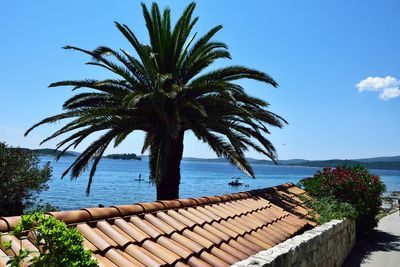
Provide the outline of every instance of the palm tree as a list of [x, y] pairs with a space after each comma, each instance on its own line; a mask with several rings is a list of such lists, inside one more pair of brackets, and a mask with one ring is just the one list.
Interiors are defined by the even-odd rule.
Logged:
[[145, 137], [142, 152], [149, 151], [150, 178], [155, 183], [157, 190], [157, 199], [174, 199], [179, 197], [180, 171], [180, 163], [182, 158], [184, 135], [185, 131], [192, 131], [197, 138], [208, 144], [218, 157], [223, 157], [253, 178], [253, 170], [246, 160], [244, 153], [249, 147], [276, 161], [276, 152], [274, 146], [265, 136], [269, 131], [267, 126], [282, 127], [286, 121], [281, 117], [267, 110], [268, 103], [262, 100], [248, 95], [236, 81], [243, 79], [252, 79], [277, 87], [277, 83], [268, 74], [242, 66], [231, 66], [205, 71], [217, 59], [231, 58], [226, 44], [210, 40], [223, 26], [217, 26], [198, 39], [191, 32], [199, 17], [192, 18], [196, 3], [189, 4], [173, 28], [170, 21], [170, 8], [165, 8], [162, 15], [157, 4], [153, 3], [150, 11], [142, 3], [143, 13], [151, 44], [142, 44], [128, 26], [115, 22], [117, 28], [129, 42], [135, 51], [135, 56], [123, 49], [117, 50], [101, 46], [92, 51], [70, 46], [63, 48], [80, 51], [92, 57], [88, 64], [103, 68], [113, 73], [113, 78], [102, 80], [70, 80], [53, 83], [48, 87], [73, 86], [73, 90], [88, 88], [93, 90], [79, 93], [67, 100], [63, 105], [64, 113], [49, 117], [32, 126], [25, 134], [40, 125], [70, 119], [68, 123], [48, 137], [44, 139], [42, 143], [64, 134], [70, 134], [56, 145], [65, 152], [69, 148], [76, 147], [91, 134], [101, 132], [101, 136], [88, 146], [64, 172], [63, 177], [69, 173], [73, 179], [78, 177], [92, 162], [87, 189], [88, 194], [98, 164], [105, 150], [112, 141], [116, 147], [130, 134], [135, 131], [145, 131]]

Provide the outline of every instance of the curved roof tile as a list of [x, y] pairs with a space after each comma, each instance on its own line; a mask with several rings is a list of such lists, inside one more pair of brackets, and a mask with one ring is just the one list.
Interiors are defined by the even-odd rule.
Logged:
[[[53, 212], [47, 213], [78, 229], [84, 238], [84, 246], [91, 251], [101, 266], [227, 266], [244, 259], [262, 250], [267, 249], [315, 225], [308, 217], [309, 210], [304, 206], [300, 196], [309, 197], [305, 191], [290, 183], [286, 183], [275, 187], [216, 196], [160, 201], [130, 205], [123, 205], [104, 208], [87, 208], [73, 211]], [[3, 240], [16, 238], [7, 234], [19, 223], [20, 217], [13, 217], [0, 217], [0, 230]], [[35, 248], [28, 238], [21, 243], [16, 241], [12, 250], [6, 253], [4, 247], [0, 247], [0, 265], [5, 265], [4, 260], [9, 258], [10, 253], [18, 253], [20, 244], [24, 247]]]

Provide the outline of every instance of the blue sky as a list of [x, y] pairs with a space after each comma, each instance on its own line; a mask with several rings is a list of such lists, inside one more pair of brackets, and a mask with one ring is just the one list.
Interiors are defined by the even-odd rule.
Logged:
[[[226, 42], [234, 59], [218, 64], [241, 64], [262, 70], [273, 76], [281, 86], [277, 89], [253, 82], [243, 82], [249, 93], [266, 100], [271, 104], [270, 110], [279, 114], [289, 121], [289, 125], [281, 129], [273, 129], [270, 139], [275, 145], [280, 159], [299, 158], [313, 159], [352, 158], [400, 155], [399, 133], [400, 129], [400, 56], [399, 49], [400, 37], [398, 33], [400, 2], [395, 0], [371, 1], [322, 1], [318, 0], [304, 1], [222, 1], [199, 1], [195, 13], [200, 19], [194, 31], [200, 34], [219, 24], [225, 26], [215, 39]], [[147, 39], [139, 2], [131, 0], [107, 1], [28, 1], [2, 1], [0, 5], [1, 66], [0, 77], [0, 139], [11, 145], [36, 148], [41, 140], [62, 124], [56, 124], [39, 128], [26, 138], [21, 134], [34, 123], [48, 116], [61, 112], [61, 104], [73, 94], [69, 88], [46, 88], [51, 82], [67, 79], [90, 78], [108, 78], [107, 73], [84, 64], [89, 59], [78, 53], [61, 49], [65, 44], [91, 49], [100, 45], [129, 49], [129, 45], [115, 28], [113, 21], [125, 23], [143, 40]], [[209, 148], [188, 134], [185, 141], [185, 156], [202, 157], [215, 157]], [[142, 133], [132, 135], [118, 148], [107, 152], [140, 152]], [[177, 18], [189, 1], [158, 1], [159, 5], [171, 7], [173, 18]], [[247, 156], [261, 158], [257, 153], [250, 151]], [[53, 147], [54, 142], [42, 146]]]

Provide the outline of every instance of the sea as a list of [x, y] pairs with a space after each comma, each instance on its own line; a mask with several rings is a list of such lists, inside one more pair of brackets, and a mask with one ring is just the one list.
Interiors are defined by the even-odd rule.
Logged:
[[[156, 191], [154, 185], [148, 182], [149, 172], [148, 160], [127, 160], [103, 159], [99, 164], [95, 175], [90, 194], [86, 195], [85, 191], [88, 179], [88, 170], [77, 179], [72, 180], [68, 177], [61, 179], [61, 175], [74, 161], [75, 157], [64, 157], [57, 161], [53, 157], [41, 156], [40, 161], [41, 165], [49, 161], [53, 171], [53, 176], [49, 184], [49, 189], [40, 194], [40, 199], [62, 210], [73, 210], [88, 207], [92, 207], [132, 204], [140, 202], [148, 202], [156, 200]], [[201, 162], [187, 161], [183, 160], [181, 164], [180, 198], [185, 198], [218, 195], [269, 187], [289, 182], [297, 183], [301, 179], [311, 176], [321, 168], [314, 167], [264, 165], [256, 164], [252, 166], [256, 175], [255, 179], [248, 177], [235, 167], [227, 163]], [[400, 170], [369, 170], [374, 174], [379, 175], [386, 185], [388, 192], [400, 191]], [[239, 186], [229, 186], [228, 183], [238, 176], [245, 185]], [[140, 175], [143, 181], [137, 181]]]

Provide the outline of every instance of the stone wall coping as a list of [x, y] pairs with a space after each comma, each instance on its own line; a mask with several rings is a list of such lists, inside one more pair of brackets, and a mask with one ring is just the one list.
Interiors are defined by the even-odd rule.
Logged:
[[[330, 239], [337, 234], [342, 233], [345, 228], [350, 227], [353, 222], [347, 218], [343, 220], [334, 220], [318, 226], [301, 234], [287, 240], [267, 250], [262, 251], [252, 256], [245, 260], [235, 263], [232, 267], [244, 267], [269, 266], [291, 266], [290, 262], [296, 262], [298, 257], [304, 256], [302, 251], [307, 251], [309, 252], [318, 250], [318, 242], [328, 243], [328, 239]], [[312, 240], [316, 238], [316, 242]], [[352, 247], [352, 243], [348, 246]], [[352, 242], [349, 236], [350, 243]], [[313, 246], [312, 248], [306, 246]], [[322, 238], [327, 239], [327, 240], [323, 240]]]

